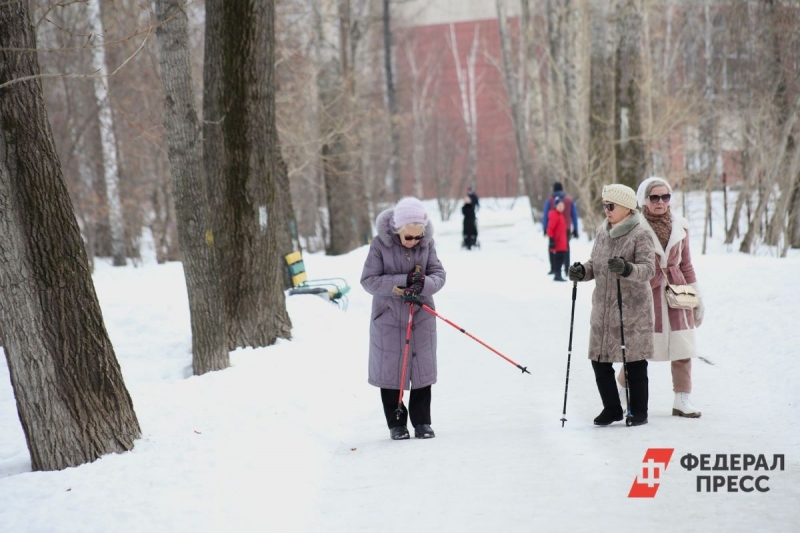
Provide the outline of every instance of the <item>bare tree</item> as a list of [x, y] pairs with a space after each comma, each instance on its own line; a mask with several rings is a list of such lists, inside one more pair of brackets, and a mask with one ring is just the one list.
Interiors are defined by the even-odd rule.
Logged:
[[201, 130], [195, 104], [188, 37], [188, 18], [183, 8], [183, 0], [156, 0], [156, 14], [159, 24], [157, 32], [160, 51], [159, 55], [166, 102], [165, 127], [168, 133], [169, 156], [174, 186], [176, 208], [178, 212], [178, 227], [183, 253], [183, 266], [189, 301], [192, 335], [193, 370], [196, 375], [229, 367], [229, 344], [225, 319], [224, 300], [211, 222], [211, 215], [203, 166]]
[[520, 181], [524, 184], [525, 192], [529, 198], [531, 207], [538, 204], [535, 192], [535, 186], [532, 165], [530, 159], [528, 133], [526, 128], [527, 122], [519, 86], [519, 80], [525, 77], [518, 75], [512, 61], [511, 42], [503, 0], [496, 0], [496, 5], [503, 63], [502, 71], [509, 99], [510, 108], [516, 146], [518, 169], [520, 176]]
[[254, 3], [207, 0], [205, 49], [203, 113], [204, 165], [210, 198], [214, 244], [218, 253], [231, 348], [235, 346], [258, 347], [271, 345], [279, 338], [290, 338], [291, 323], [285, 306], [283, 256], [290, 251], [280, 247], [285, 235], [289, 234], [289, 221], [279, 203], [288, 201], [288, 191], [280, 188], [289, 185], [275, 174], [283, 163], [275, 161], [278, 142], [274, 121], [275, 88], [273, 82], [274, 0]]
[[437, 56], [433, 54], [428, 55], [422, 65], [418, 65], [416, 49], [413, 43], [406, 42], [404, 48], [411, 76], [411, 111], [413, 123], [412, 132], [412, 158], [413, 184], [414, 195], [419, 198], [423, 198], [423, 188], [424, 168], [426, 161], [427, 141], [431, 117], [435, 103], [433, 97], [436, 92], [437, 70], [434, 66], [439, 62]]
[[617, 7], [618, 42], [616, 62], [615, 99], [615, 137], [617, 141], [616, 148], [616, 177], [618, 181], [635, 189], [643, 177], [646, 168], [641, 117], [641, 96], [639, 81], [642, 77], [641, 70], [641, 39], [642, 29], [641, 0], [621, 0]]
[[95, 70], [99, 75], [93, 78], [96, 99], [98, 108], [103, 151], [104, 173], [108, 203], [108, 214], [111, 233], [111, 240], [114, 266], [121, 266], [126, 264], [123, 215], [119, 192], [119, 182], [117, 148], [117, 144], [106, 82], [108, 73], [104, 43], [104, 32], [100, 12], [100, 0], [87, 0], [87, 15], [90, 26], [89, 30], [96, 43], [92, 48], [92, 63]]
[[480, 26], [476, 24], [470, 50], [466, 58], [466, 64], [462, 66], [460, 53], [453, 23], [450, 23], [447, 38], [448, 44], [452, 52], [455, 64], [460, 100], [460, 113], [467, 139], [467, 156], [465, 164], [465, 182], [474, 187], [478, 161], [478, 126], [477, 95], [480, 90], [480, 82], [477, 78], [476, 71], [476, 64], [478, 59]]
[[0, 330], [19, 412], [34, 470], [57, 470], [90, 462], [107, 453], [131, 450], [141, 431], [102, 318], [79, 229], [74, 216], [44, 106], [38, 60], [34, 51], [37, 45], [27, 2], [4, 2], [0, 10], [0, 85], [16, 79], [30, 78], [0, 90]]
[[391, 136], [391, 146], [392, 150], [387, 177], [387, 189], [391, 190], [395, 201], [401, 197], [401, 180], [399, 147], [398, 118], [397, 101], [392, 64], [392, 42], [390, 0], [383, 0], [383, 18], [384, 56], [387, 104], [389, 113], [389, 125]]

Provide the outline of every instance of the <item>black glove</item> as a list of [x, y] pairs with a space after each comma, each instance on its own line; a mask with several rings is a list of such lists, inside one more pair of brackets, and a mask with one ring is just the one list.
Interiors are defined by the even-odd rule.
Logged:
[[608, 264], [609, 272], [622, 275], [623, 277], [627, 277], [631, 273], [632, 269], [632, 264], [628, 262], [622, 257], [616, 257], [609, 259]]
[[555, 240], [554, 238], [550, 238], [549, 241], [549, 248], [551, 251], [555, 249]]
[[579, 281], [583, 280], [586, 274], [584, 266], [579, 262], [575, 262], [568, 270], [568, 277], [570, 281]]
[[543, 234], [546, 238], [548, 236], [547, 234], [547, 230], [545, 229], [543, 230]]
[[572, 233], [572, 237], [574, 238], [578, 238], [578, 231], [577, 229], [573, 229]]

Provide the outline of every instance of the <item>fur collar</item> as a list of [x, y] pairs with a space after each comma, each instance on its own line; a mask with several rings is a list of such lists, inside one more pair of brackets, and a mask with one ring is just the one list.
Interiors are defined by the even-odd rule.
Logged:
[[604, 220], [604, 227], [609, 234], [611, 238], [618, 238], [627, 234], [642, 222], [642, 218], [638, 210], [633, 210], [630, 216], [629, 216], [612, 228], [608, 220]]
[[[384, 245], [389, 246], [393, 243], [401, 244], [399, 236], [395, 233], [394, 229], [393, 208], [390, 208], [380, 213], [376, 219], [376, 229], [379, 239]], [[424, 232], [424, 236], [417, 246], [421, 246], [428, 247], [432, 243], [434, 231], [432, 223], [429, 216]]]

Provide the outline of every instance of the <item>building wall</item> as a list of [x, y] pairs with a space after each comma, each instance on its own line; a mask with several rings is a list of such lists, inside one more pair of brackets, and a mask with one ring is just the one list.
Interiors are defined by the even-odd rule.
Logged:
[[[404, 25], [397, 33], [395, 52], [398, 99], [402, 111], [410, 117], [412, 83], [405, 47], [413, 48], [418, 66], [424, 64], [427, 57], [431, 58], [438, 78], [435, 105], [430, 117], [431, 123], [448, 129], [452, 143], [459, 152], [456, 158], [456, 180], [466, 176], [465, 162], [467, 146], [466, 134], [461, 116], [461, 95], [458, 84], [455, 60], [448, 39], [452, 27], [455, 34], [462, 69], [466, 70], [467, 59], [477, 31], [479, 47], [476, 69], [477, 91], [478, 159], [475, 185], [480, 196], [511, 196], [517, 194], [517, 174], [516, 151], [507, 95], [502, 74], [498, 68], [502, 61], [499, 40], [499, 31], [494, 2], [487, 0], [449, 0], [425, 1], [421, 0], [401, 5]], [[403, 160], [404, 193], [413, 193], [413, 173], [410, 157]], [[404, 154], [411, 154], [411, 118], [404, 120], [403, 132]], [[431, 165], [427, 169], [424, 191], [426, 197], [436, 196]], [[511, 19], [510, 26], [516, 31], [516, 23]], [[455, 196], [465, 192], [455, 190]], [[433, 140], [428, 140], [428, 145], [432, 146]]]

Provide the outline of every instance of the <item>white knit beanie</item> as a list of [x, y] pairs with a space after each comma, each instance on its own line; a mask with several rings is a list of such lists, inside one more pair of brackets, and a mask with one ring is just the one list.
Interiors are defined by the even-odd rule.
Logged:
[[602, 200], [616, 204], [629, 209], [634, 210], [637, 208], [636, 193], [630, 187], [620, 184], [612, 184], [603, 186], [602, 195]]
[[425, 210], [424, 206], [420, 200], [414, 197], [405, 197], [398, 202], [394, 208], [393, 215], [395, 229], [399, 229], [408, 224], [420, 224], [424, 226], [428, 223], [428, 216]]
[[668, 182], [663, 178], [653, 176], [646, 179], [638, 186], [637, 193], [637, 200], [640, 206], [644, 206], [646, 202], [646, 198], [648, 190], [653, 188], [658, 185], [666, 187], [669, 193], [672, 194], [672, 188]]

